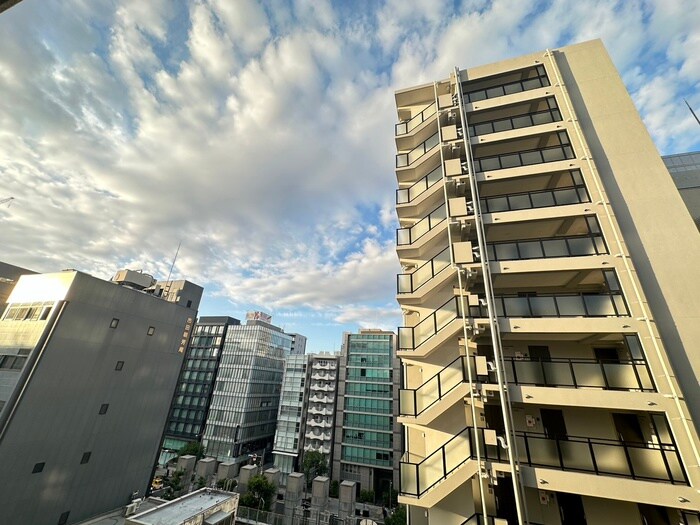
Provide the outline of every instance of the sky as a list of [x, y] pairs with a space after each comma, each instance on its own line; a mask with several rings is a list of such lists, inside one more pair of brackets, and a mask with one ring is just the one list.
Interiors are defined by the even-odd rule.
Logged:
[[682, 99], [700, 111], [700, 3], [696, 0], [483, 1], [397, 0], [378, 1], [270, 0], [26, 0], [0, 15], [0, 199], [13, 196], [12, 206], [0, 206], [0, 260], [39, 271], [74, 268], [108, 280], [120, 268], [139, 269], [165, 280], [179, 243], [181, 247], [172, 276], [192, 281], [206, 288], [199, 314], [243, 318], [249, 309], [271, 313], [274, 324], [309, 337], [307, 351], [337, 351], [343, 332], [369, 326], [395, 330], [401, 321], [394, 290], [399, 268], [395, 252], [394, 90], [447, 77], [456, 65], [462, 69], [595, 38], [602, 38], [661, 154], [700, 150], [700, 130]]

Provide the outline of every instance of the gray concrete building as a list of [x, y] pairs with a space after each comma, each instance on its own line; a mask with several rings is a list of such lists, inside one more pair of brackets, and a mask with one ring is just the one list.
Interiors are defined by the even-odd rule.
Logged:
[[401, 444], [401, 429], [394, 416], [398, 407], [399, 373], [399, 361], [396, 356], [396, 334], [382, 330], [362, 329], [357, 334], [345, 333], [339, 358], [337, 399], [333, 453], [332, 476], [333, 480], [357, 482], [357, 490], [372, 490], [378, 500], [393, 488], [398, 487]]
[[305, 354], [306, 348], [307, 338], [301, 334], [295, 333], [289, 333], [292, 337], [292, 347], [290, 353], [293, 355], [298, 355]]
[[662, 159], [668, 170], [696, 226], [700, 229], [700, 152], [685, 153], [663, 156]]
[[21, 276], [9, 297], [0, 321], [0, 460], [6, 478], [0, 491], [0, 523], [71, 524], [129, 503], [133, 494], [143, 496], [148, 486], [167, 415], [202, 291], [200, 287], [191, 288], [190, 307], [174, 304], [147, 293], [71, 270], [56, 273]]

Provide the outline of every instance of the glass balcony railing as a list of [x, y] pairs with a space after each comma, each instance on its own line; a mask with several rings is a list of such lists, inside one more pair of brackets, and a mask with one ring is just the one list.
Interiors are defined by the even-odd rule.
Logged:
[[486, 247], [489, 261], [495, 261], [522, 260], [547, 258], [572, 257], [596, 255], [605, 255], [609, 253], [603, 237], [600, 233], [575, 236], [533, 239], [518, 241], [507, 241], [488, 243]]
[[470, 136], [480, 136], [498, 132], [506, 131], [561, 121], [562, 117], [558, 109], [555, 108], [501, 119], [470, 125], [469, 130]]
[[478, 172], [512, 168], [571, 159], [575, 157], [573, 149], [569, 144], [564, 144], [538, 149], [517, 152], [484, 157], [479, 158], [474, 160], [474, 169]]
[[[648, 365], [644, 359], [633, 359], [611, 360], [588, 358], [552, 358], [544, 359], [508, 357], [504, 357], [507, 381], [517, 384], [553, 387], [596, 388], [608, 390], [637, 391], [656, 392]], [[490, 380], [496, 381], [495, 374], [490, 373]]]
[[396, 155], [396, 168], [399, 168], [409, 166], [435, 147], [439, 142], [439, 134], [436, 133], [408, 153], [401, 153]]
[[430, 231], [436, 226], [447, 219], [445, 204], [442, 204], [428, 215], [412, 226], [408, 228], [397, 228], [396, 237], [397, 246], [401, 246], [413, 244], [421, 237]]
[[400, 466], [400, 488], [401, 494], [410, 496], [419, 497], [426, 493], [431, 488], [451, 474], [455, 470], [471, 458], [472, 443], [471, 428], [467, 427], [448, 441], [437, 450], [425, 458], [417, 462], [401, 461]]
[[396, 204], [405, 204], [409, 203], [433, 186], [442, 179], [442, 170], [440, 165], [427, 175], [408, 188], [400, 189], [396, 189]]
[[538, 66], [536, 72], [537, 76], [523, 80], [505, 83], [501, 85], [477, 90], [469, 90], [469, 85], [464, 85], [465, 95], [467, 102], [473, 102], [502, 96], [545, 87], [551, 85], [542, 66]]
[[435, 102], [429, 105], [419, 113], [410, 119], [406, 121], [395, 124], [395, 135], [398, 136], [405, 135], [417, 127], [430, 117], [436, 113], [436, 105]]
[[[495, 296], [496, 313], [497, 317], [515, 317], [530, 318], [553, 317], [595, 317], [626, 316], [630, 315], [624, 298], [620, 292], [603, 292], [599, 293], [581, 293], [547, 294], [527, 296]], [[486, 305], [469, 306], [469, 317], [488, 317]]]
[[[516, 432], [516, 444], [520, 462], [530, 466], [552, 468], [568, 471], [590, 472], [599, 475], [619, 476], [634, 479], [688, 485], [688, 480], [679, 453], [674, 443], [654, 442], [638, 442], [571, 436], [560, 438], [551, 438], [543, 434], [527, 432]], [[507, 461], [507, 452], [498, 446], [488, 445], [481, 441], [487, 459], [494, 461]], [[480, 428], [480, 439], [484, 438]]]
[[415, 326], [411, 327], [398, 327], [398, 346], [400, 351], [415, 350], [421, 345], [448, 325], [452, 321], [462, 316], [458, 298], [456, 297], [449, 300], [426, 318]]
[[416, 269], [412, 273], [400, 274], [397, 275], [397, 294], [403, 294], [413, 293], [415, 292], [434, 277], [451, 265], [449, 247], [442, 251], [432, 259]]
[[509, 195], [489, 197], [481, 200], [481, 208], [482, 212], [487, 213], [510, 211], [577, 204], [590, 202], [590, 198], [584, 184], [560, 188], [550, 190], [542, 190], [529, 192], [515, 193]]

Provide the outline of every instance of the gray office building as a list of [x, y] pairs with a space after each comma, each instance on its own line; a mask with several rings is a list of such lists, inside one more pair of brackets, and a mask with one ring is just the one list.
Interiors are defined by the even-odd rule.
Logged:
[[238, 319], [225, 316], [201, 317], [195, 326], [192, 338], [186, 352], [185, 361], [181, 371], [165, 430], [163, 443], [159, 463], [164, 464], [177, 455], [177, 452], [189, 442], [200, 442], [202, 438], [224, 344], [228, 327], [241, 325]]
[[208, 455], [223, 461], [247, 462], [249, 454], [262, 454], [271, 452], [275, 433], [285, 358], [290, 355], [293, 337], [272, 324], [270, 316], [260, 312], [248, 313], [246, 325], [229, 326], [225, 339], [212, 399], [202, 442]]
[[0, 523], [27, 523], [68, 525], [129, 503], [133, 494], [143, 496], [148, 486], [168, 412], [203, 289], [194, 285], [181, 286], [175, 304], [130, 286], [120, 286], [74, 270], [55, 273], [21, 276], [9, 297], [0, 321], [0, 460], [6, 479], [0, 494]]
[[700, 229], [700, 152], [691, 152], [664, 156], [662, 159], [668, 170], [684, 202], [698, 229]]

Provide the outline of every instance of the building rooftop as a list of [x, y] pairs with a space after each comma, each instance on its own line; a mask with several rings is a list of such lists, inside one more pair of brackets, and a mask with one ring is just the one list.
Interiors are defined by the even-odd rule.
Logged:
[[148, 525], [178, 525], [216, 505], [222, 503], [235, 496], [235, 494], [227, 492], [210, 489], [200, 489], [200, 490], [182, 497], [151, 510], [142, 513], [134, 516], [129, 519], [129, 524]]

